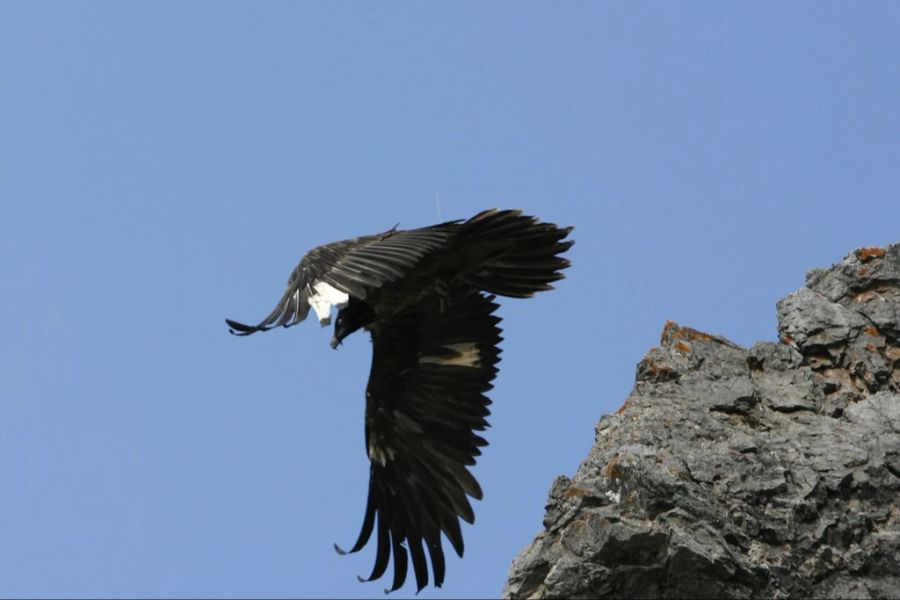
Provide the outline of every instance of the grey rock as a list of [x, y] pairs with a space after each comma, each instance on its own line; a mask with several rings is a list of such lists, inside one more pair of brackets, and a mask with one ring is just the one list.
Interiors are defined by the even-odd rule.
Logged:
[[808, 273], [806, 287], [777, 302], [779, 343], [759, 342], [748, 350], [722, 338], [667, 322], [658, 347], [651, 349], [637, 367], [635, 387], [620, 410], [597, 423], [595, 445], [572, 478], [560, 476], [552, 484], [541, 533], [514, 561], [502, 596], [509, 598], [687, 597], [696, 598], [879, 598], [900, 597], [900, 246], [858, 249], [836, 265]]

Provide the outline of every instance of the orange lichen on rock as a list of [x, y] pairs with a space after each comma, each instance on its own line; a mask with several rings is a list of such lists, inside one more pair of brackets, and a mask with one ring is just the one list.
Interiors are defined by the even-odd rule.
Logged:
[[664, 325], [661, 336], [660, 343], [666, 346], [671, 337], [673, 337], [680, 328], [677, 323], [671, 320], [667, 320]]
[[646, 377], [642, 377], [642, 379], [653, 381], [662, 381], [672, 379], [677, 375], [675, 370], [665, 364], [661, 365], [649, 358], [645, 358], [642, 362], [640, 366], [646, 367], [645, 368]]
[[619, 458], [617, 454], [606, 464], [603, 470], [603, 476], [610, 478], [621, 478], [625, 474], [623, 468], [618, 464]]
[[868, 262], [876, 258], [882, 258], [885, 256], [886, 252], [884, 248], [876, 247], [863, 247], [865, 248], [860, 248], [855, 251], [856, 257], [862, 262]]
[[620, 414], [626, 410], [631, 404], [630, 395], [623, 404], [616, 410], [615, 414]]
[[683, 353], [687, 354], [691, 351], [691, 347], [689, 344], [682, 341], [675, 342], [675, 348]]
[[852, 300], [855, 302], [868, 302], [873, 301], [884, 302], [884, 294], [890, 293], [890, 286], [882, 284], [880, 285], [875, 285], [853, 296]]
[[564, 497], [569, 498], [583, 497], [590, 494], [590, 490], [584, 488], [579, 486], [571, 485], [566, 490], [563, 495]]
[[661, 337], [661, 345], [667, 346], [679, 340], [698, 340], [709, 341], [713, 339], [711, 335], [699, 331], [688, 327], [681, 327], [675, 322], [670, 320], [665, 323]]

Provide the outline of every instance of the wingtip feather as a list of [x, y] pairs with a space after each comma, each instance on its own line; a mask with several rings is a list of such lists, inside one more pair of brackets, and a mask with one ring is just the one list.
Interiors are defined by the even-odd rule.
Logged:
[[229, 319], [224, 319], [229, 328], [230, 333], [237, 336], [244, 336], [252, 334], [259, 330], [259, 328], [255, 326], [251, 326]]

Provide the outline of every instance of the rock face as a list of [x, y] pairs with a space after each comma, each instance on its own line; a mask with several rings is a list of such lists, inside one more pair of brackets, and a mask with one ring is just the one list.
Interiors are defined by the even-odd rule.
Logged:
[[858, 250], [830, 269], [810, 272], [805, 287], [777, 303], [780, 343], [760, 342], [747, 350], [725, 339], [667, 322], [659, 347], [651, 349], [638, 366], [635, 388], [617, 414], [604, 416], [597, 425], [595, 445], [572, 479], [560, 475], [552, 484], [542, 533], [515, 559], [503, 596], [516, 598], [679, 597], [703, 598], [792, 597], [845, 598], [900, 597], [900, 245]]

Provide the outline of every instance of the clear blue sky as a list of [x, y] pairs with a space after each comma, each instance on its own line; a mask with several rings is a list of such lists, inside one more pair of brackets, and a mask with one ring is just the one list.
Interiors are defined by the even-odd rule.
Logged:
[[900, 4], [894, 2], [422, 3], [27, 2], [0, 2], [0, 569], [0, 596], [380, 596], [388, 581], [359, 585], [374, 560], [373, 547], [351, 557], [336, 556], [331, 543], [352, 544], [363, 516], [367, 479], [362, 418], [371, 344], [359, 333], [336, 353], [316, 323], [241, 339], [229, 336], [223, 318], [256, 321], [274, 305], [293, 266], [308, 248], [341, 238], [469, 216], [488, 206], [518, 207], [549, 221], [575, 226], [572, 269], [556, 291], [528, 301], [503, 301], [505, 340], [487, 449], [476, 470], [485, 491], [474, 526], [464, 528], [466, 557], [448, 560], [446, 587], [422, 591], [421, 598], [497, 596], [513, 558], [541, 528], [544, 501], [554, 475], [571, 474], [592, 444], [594, 423], [623, 402], [632, 385], [635, 365], [657, 340], [667, 318], [747, 344], [775, 338], [775, 301], [802, 284], [806, 269], [829, 265], [857, 246], [900, 242]]

